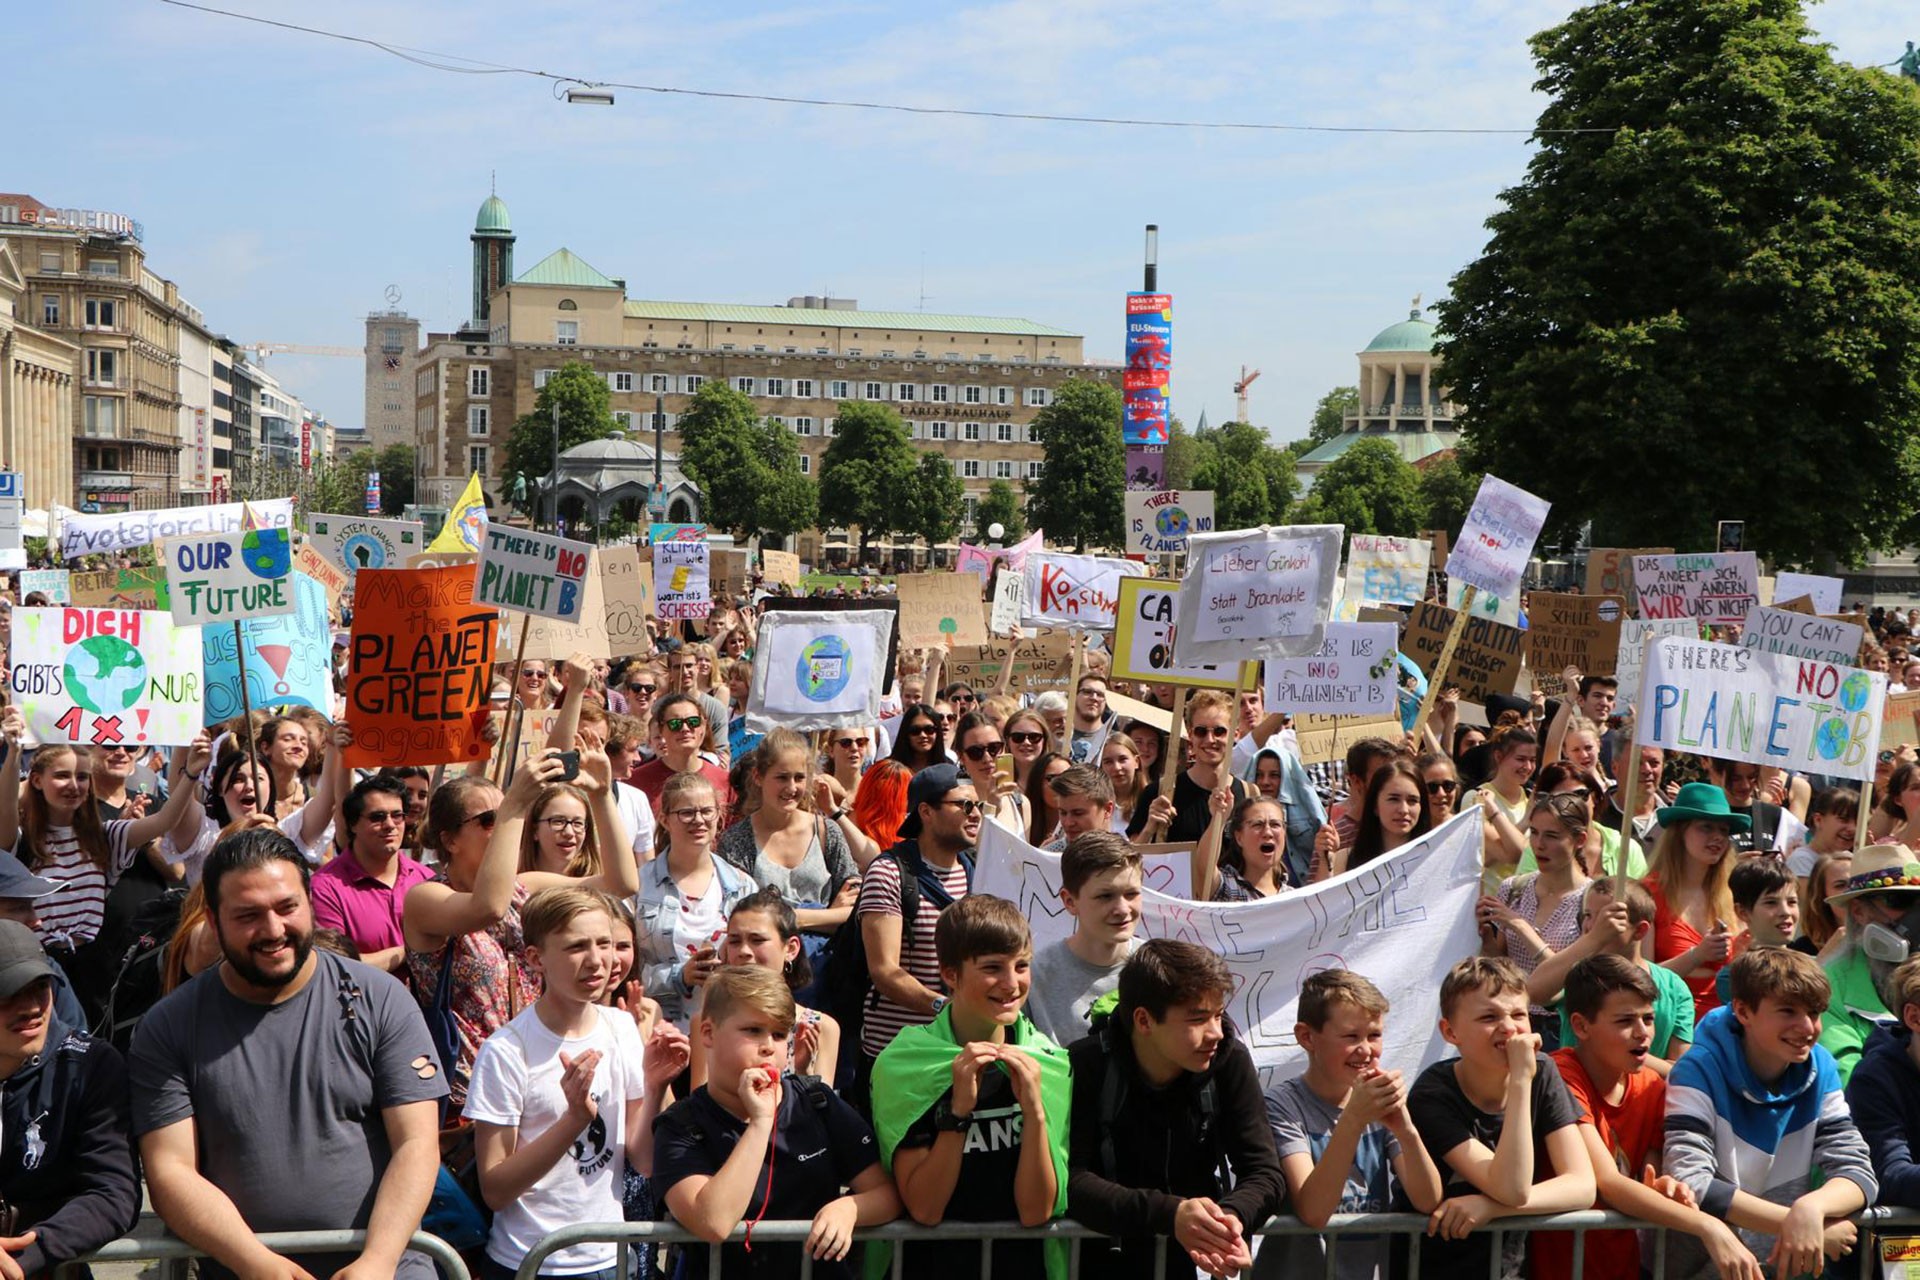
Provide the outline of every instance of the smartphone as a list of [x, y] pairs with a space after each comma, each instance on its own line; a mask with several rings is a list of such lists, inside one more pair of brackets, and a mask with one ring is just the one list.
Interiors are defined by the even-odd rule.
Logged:
[[1011, 753], [1004, 753], [996, 757], [994, 767], [997, 772], [1003, 772], [1011, 777], [1016, 777], [1015, 762]]
[[565, 751], [549, 751], [549, 756], [560, 760], [563, 766], [561, 781], [570, 781], [578, 777], [580, 765], [580, 753], [575, 749]]

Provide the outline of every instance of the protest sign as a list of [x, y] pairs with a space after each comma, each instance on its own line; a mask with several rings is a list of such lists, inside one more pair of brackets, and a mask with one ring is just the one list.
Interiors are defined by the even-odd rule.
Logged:
[[324, 591], [330, 611], [337, 606], [349, 583], [346, 571], [323, 556], [309, 543], [301, 546], [294, 552], [293, 567], [299, 572], [314, 580]]
[[1490, 474], [1485, 475], [1445, 567], [1449, 577], [1498, 596], [1517, 595], [1536, 541], [1545, 524], [1551, 504]]
[[1618, 682], [1616, 708], [1622, 715], [1634, 710], [1642, 683], [1644, 647], [1648, 637], [1677, 637], [1691, 639], [1698, 638], [1698, 625], [1687, 619], [1627, 619], [1622, 623], [1614, 674]]
[[1844, 665], [1767, 653], [1734, 645], [1679, 638], [1662, 638], [1647, 648], [1636, 739], [1643, 745], [1824, 775], [1872, 780], [1887, 690], [1887, 676]]
[[880, 690], [889, 678], [885, 663], [894, 621], [893, 613], [880, 610], [850, 610], [830, 613], [770, 611], [762, 615], [756, 644], [753, 680], [746, 710], [751, 718], [770, 719], [797, 731], [866, 726], [878, 719]]
[[286, 528], [260, 528], [169, 539], [163, 548], [170, 611], [175, 624], [183, 626], [230, 623], [248, 618], [286, 614], [294, 611], [290, 533]]
[[1413, 609], [1403, 642], [1403, 649], [1427, 677], [1443, 684], [1459, 686], [1464, 700], [1483, 703], [1489, 693], [1513, 693], [1520, 673], [1524, 632], [1486, 618], [1468, 617], [1443, 682], [1435, 671], [1457, 612], [1431, 602], [1422, 602]]
[[1126, 577], [1144, 574], [1144, 566], [1127, 560], [1034, 551], [1026, 556], [1022, 625], [1034, 627], [1050, 627], [1073, 631], [1111, 631], [1115, 625], [1119, 583]]
[[35, 593], [45, 594], [48, 604], [65, 604], [72, 603], [71, 575], [69, 569], [47, 569], [43, 570], [22, 570], [19, 575], [19, 589], [22, 600]]
[[773, 596], [764, 600], [760, 606], [762, 611], [779, 610], [790, 612], [835, 612], [880, 610], [888, 612], [892, 617], [888, 638], [889, 644], [884, 670], [890, 675], [897, 670], [900, 641], [897, 623], [899, 603], [895, 598], [867, 599], [816, 597]]
[[1359, 717], [1304, 714], [1294, 718], [1294, 729], [1298, 756], [1303, 763], [1312, 764], [1344, 762], [1346, 751], [1355, 743], [1365, 738], [1380, 738], [1397, 743], [1406, 732], [1398, 714]]
[[706, 617], [712, 610], [709, 580], [709, 546], [705, 541], [669, 540], [653, 543], [654, 586], [657, 617], [670, 620]]
[[474, 601], [565, 622], [579, 622], [586, 598], [583, 587], [592, 547], [588, 544], [490, 523], [483, 536]]
[[[1370, 979], [1392, 1005], [1383, 1055], [1411, 1075], [1453, 1052], [1437, 1033], [1439, 984], [1434, 979], [1459, 959], [1478, 952], [1473, 905], [1481, 893], [1480, 849], [1484, 824], [1479, 814], [1467, 812], [1391, 853], [1333, 879], [1250, 903], [1201, 903], [1188, 900], [1175, 872], [1157, 872], [1144, 894], [1138, 936], [1191, 941], [1222, 957], [1234, 977], [1227, 1010], [1268, 1091], [1306, 1067], [1294, 1033], [1299, 989], [1305, 978], [1328, 968], [1344, 968]], [[983, 824], [971, 891], [1011, 901], [1030, 923], [1036, 950], [1068, 937], [1075, 923], [1060, 900], [1060, 854], [1039, 851], [991, 821]]]
[[1071, 673], [1072, 638], [1062, 632], [1047, 632], [1023, 638], [1017, 647], [1011, 649], [1006, 639], [995, 639], [986, 644], [956, 648], [945, 664], [945, 678], [951, 683], [965, 683], [984, 696], [997, 686], [1002, 668], [1008, 661], [1011, 652], [1012, 668], [1010, 691], [1016, 695], [1037, 693], [1066, 687]]
[[1179, 585], [1168, 581], [1136, 577], [1121, 580], [1110, 673], [1114, 678], [1229, 690], [1239, 687], [1240, 664], [1180, 664], [1174, 658]]
[[1757, 605], [1749, 614], [1742, 630], [1739, 645], [1767, 653], [1804, 658], [1850, 667], [1858, 665], [1864, 629], [1855, 624], [1778, 608]]
[[1775, 603], [1807, 597], [1811, 599], [1815, 613], [1829, 615], [1840, 612], [1844, 582], [1840, 577], [1786, 571], [1775, 574], [1773, 594], [1769, 598]]
[[1325, 524], [1269, 527], [1193, 537], [1179, 599], [1176, 659], [1183, 664], [1228, 663], [1260, 656], [1302, 656], [1320, 647], [1335, 592], [1344, 527]]
[[651, 523], [649, 527], [649, 544], [656, 544], [669, 541], [705, 541], [707, 536], [707, 526], [703, 523]]
[[[203, 626], [199, 639], [205, 680], [204, 705], [205, 723], [210, 726], [242, 714], [244, 705], [259, 709], [292, 705], [310, 706], [331, 719], [333, 711], [331, 636], [325, 588], [315, 580], [295, 570], [291, 584], [295, 607], [293, 613], [252, 619], [239, 624], [241, 649], [237, 649], [234, 626]], [[245, 703], [240, 685], [243, 670], [247, 682]]]
[[1688, 618], [1711, 625], [1742, 622], [1759, 601], [1756, 553], [1748, 552], [1635, 556], [1633, 563], [1634, 584], [1639, 598], [1641, 617], [1648, 619]]
[[[994, 588], [989, 621], [989, 632], [995, 636], [1007, 636], [1018, 623], [1024, 609], [1025, 600], [1024, 591], [1025, 573], [1002, 566], [994, 577]], [[1121, 579], [1123, 585], [1134, 578]]]
[[1162, 491], [1128, 491], [1125, 495], [1125, 550], [1130, 553], [1148, 555], [1185, 553], [1192, 534], [1213, 532], [1214, 522], [1214, 492]]
[[799, 586], [801, 574], [799, 557], [795, 553], [762, 549], [761, 554], [763, 584], [768, 587], [781, 586], [795, 588]]
[[308, 518], [310, 543], [320, 555], [345, 573], [350, 582], [361, 568], [393, 568], [405, 566], [408, 558], [424, 550], [423, 525], [416, 521], [376, 519], [362, 516], [329, 514], [314, 514]]
[[543, 659], [552, 665], [580, 653], [596, 658], [611, 658], [613, 651], [607, 630], [606, 605], [596, 549], [590, 558], [581, 586], [581, 605], [578, 617], [570, 621], [535, 615], [515, 621], [528, 627], [528, 637], [523, 656], [524, 660]]
[[190, 743], [201, 727], [203, 708], [200, 632], [175, 625], [165, 612], [69, 607], [14, 609], [11, 617], [11, 692], [26, 718], [27, 745], [62, 743], [96, 746], [127, 744], [174, 746]]
[[598, 548], [596, 556], [603, 593], [606, 631], [612, 653], [631, 653], [645, 647], [646, 633], [645, 620], [651, 612], [651, 564], [642, 561], [638, 550], [630, 545]]
[[1503, 596], [1476, 590], [1470, 608], [1466, 602], [1467, 584], [1458, 579], [1448, 578], [1447, 606], [1456, 610], [1467, 608], [1472, 616], [1487, 618], [1511, 626], [1518, 627], [1520, 619], [1519, 596], [1518, 592]]
[[86, 555], [124, 551], [156, 541], [198, 534], [239, 531], [245, 523], [244, 511], [251, 510], [253, 522], [263, 528], [291, 528], [293, 516], [293, 498], [280, 498], [263, 501], [94, 515], [64, 512], [60, 521], [60, 556], [69, 560]]
[[960, 544], [954, 567], [957, 573], [971, 572], [980, 578], [983, 585], [989, 581], [996, 565], [1003, 565], [1017, 571], [1024, 571], [1028, 554], [1041, 549], [1043, 545], [1043, 533], [1037, 529], [1027, 537], [1010, 548], [982, 547], [972, 544]]
[[743, 549], [714, 548], [710, 556], [711, 574], [715, 588], [738, 599], [747, 593], [749, 581], [749, 553]]
[[1615, 670], [1626, 606], [1624, 599], [1616, 595], [1574, 596], [1535, 591], [1530, 598], [1529, 628], [1525, 633], [1525, 650], [1535, 689], [1556, 698], [1565, 691], [1562, 671], [1569, 666], [1577, 667], [1583, 675], [1612, 675]]
[[1328, 623], [1323, 644], [1314, 654], [1299, 658], [1269, 659], [1265, 664], [1265, 703], [1266, 711], [1351, 716], [1387, 714], [1396, 706], [1397, 661], [1397, 629], [1391, 623]]
[[1638, 597], [1634, 587], [1632, 564], [1634, 557], [1645, 555], [1672, 555], [1673, 548], [1595, 548], [1589, 551], [1586, 569], [1585, 594], [1589, 596], [1616, 595], [1623, 597], [1631, 608], [1637, 608]]
[[1345, 598], [1357, 605], [1370, 603], [1415, 604], [1425, 597], [1434, 544], [1425, 540], [1374, 534], [1355, 533], [1350, 536], [1345, 584]]
[[343, 753], [347, 767], [366, 767], [467, 763], [491, 753], [481, 735], [488, 716], [496, 611], [474, 600], [475, 574], [471, 566], [454, 565], [436, 569], [366, 569], [357, 576], [355, 613], [350, 638], [346, 714], [354, 729], [353, 740]]
[[1880, 745], [1883, 749], [1920, 743], [1920, 689], [1887, 694], [1883, 717], [1883, 725]]
[[980, 583], [971, 575], [942, 572], [900, 575], [896, 580], [896, 595], [899, 602], [900, 643], [913, 650], [950, 644], [981, 644], [988, 639], [980, 602]]
[[81, 607], [102, 607], [149, 610], [161, 607], [161, 598], [165, 593], [165, 569], [158, 567], [75, 572], [70, 579], [74, 605]]

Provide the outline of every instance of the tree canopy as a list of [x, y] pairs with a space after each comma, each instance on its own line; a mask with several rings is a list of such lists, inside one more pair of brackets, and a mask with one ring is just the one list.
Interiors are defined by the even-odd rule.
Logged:
[[1124, 450], [1121, 439], [1121, 398], [1118, 389], [1101, 382], [1069, 378], [1035, 416], [1030, 427], [1031, 436], [1043, 446], [1043, 474], [1028, 484], [1027, 518], [1057, 543], [1073, 542], [1076, 552], [1084, 552], [1089, 545], [1117, 547], [1123, 538], [1125, 478]]
[[717, 378], [704, 383], [680, 420], [681, 443], [681, 470], [700, 487], [703, 513], [707, 523], [745, 537], [758, 533], [781, 538], [811, 525], [817, 512], [814, 484], [799, 471], [797, 446], [784, 426], [757, 417], [751, 399]]
[[611, 392], [605, 378], [584, 362], [569, 361], [551, 375], [536, 395], [534, 410], [518, 419], [509, 430], [502, 489], [511, 494], [516, 476], [526, 478], [525, 509], [531, 512], [538, 503], [546, 514], [551, 514], [551, 503], [542, 503], [536, 481], [552, 472], [555, 447], [554, 408], [559, 406], [559, 453], [581, 444], [618, 435], [620, 430], [610, 411]]
[[922, 452], [905, 500], [906, 511], [901, 527], [926, 542], [930, 554], [937, 545], [956, 540], [964, 512], [964, 487], [949, 460], [938, 452]]
[[819, 514], [829, 526], [860, 527], [863, 558], [871, 538], [906, 529], [902, 496], [910, 491], [919, 460], [904, 422], [894, 408], [878, 402], [849, 401], [839, 404], [834, 426], [835, 434], [823, 455], [819, 485]]
[[1003, 526], [1001, 541], [1009, 544], [1020, 540], [1026, 536], [1027, 530], [1014, 488], [1005, 480], [994, 480], [975, 509], [975, 530], [977, 539], [987, 540], [989, 527], [997, 522]]
[[1320, 398], [1312, 414], [1307, 440], [1309, 449], [1331, 440], [1343, 432], [1345, 415], [1358, 410], [1359, 400], [1357, 386], [1336, 386]]
[[1554, 502], [1552, 537], [1591, 517], [1596, 542], [1707, 548], [1718, 519], [1745, 518], [1749, 549], [1800, 563], [1831, 553], [1846, 561], [1914, 537], [1920, 446], [1920, 95], [1888, 74], [1841, 64], [1810, 35], [1798, 0], [1611, 0], [1581, 8], [1531, 42], [1547, 103], [1524, 181], [1504, 192], [1483, 254], [1459, 273], [1438, 313], [1446, 378], [1465, 410], [1466, 466], [1488, 469]]
[[1265, 431], [1248, 423], [1230, 422], [1194, 437], [1197, 457], [1193, 470], [1193, 488], [1215, 493], [1215, 528], [1220, 529], [1243, 529], [1265, 524], [1285, 524], [1297, 487], [1294, 459], [1286, 450], [1276, 447]]
[[1419, 475], [1389, 440], [1371, 438], [1358, 440], [1318, 472], [1312, 490], [1297, 506], [1293, 519], [1299, 523], [1339, 523], [1351, 533], [1375, 533], [1411, 537], [1425, 526], [1426, 508], [1419, 491]]

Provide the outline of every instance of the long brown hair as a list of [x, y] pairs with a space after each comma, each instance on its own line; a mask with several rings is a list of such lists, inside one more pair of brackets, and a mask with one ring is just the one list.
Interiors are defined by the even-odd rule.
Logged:
[[[797, 754], [804, 768], [811, 766], [812, 750], [807, 740], [798, 733], [784, 727], [774, 727], [749, 754], [747, 762], [750, 785], [746, 787], [736, 817], [749, 818], [762, 807], [765, 776], [779, 760]], [[812, 813], [814, 806], [810, 789], [804, 789], [799, 808]]]
[[111, 878], [112, 853], [94, 798], [90, 782], [91, 752], [88, 747], [57, 744], [37, 749], [25, 787], [21, 859], [28, 869], [36, 871], [49, 864], [51, 856], [47, 850], [48, 832], [52, 825], [47, 800], [33, 781], [53, 767], [53, 761], [71, 754], [76, 768], [84, 767], [89, 770], [89, 782], [73, 817], [72, 830], [80, 848], [97, 867]]
[[[1689, 856], [1685, 846], [1685, 832], [1697, 819], [1686, 819], [1662, 828], [1649, 863], [1648, 879], [1659, 886], [1662, 897], [1671, 905], [1681, 883], [1681, 870]], [[1725, 854], [1708, 872], [1703, 881], [1703, 889], [1712, 918], [1731, 929], [1737, 923], [1729, 883], [1732, 870], [1738, 858], [1730, 839]]]
[[601, 875], [603, 865], [596, 834], [592, 803], [584, 791], [570, 783], [561, 782], [547, 785], [530, 808], [522, 830], [519, 873], [538, 871], [539, 851], [537, 841], [537, 825], [549, 805], [560, 796], [571, 796], [580, 802], [585, 816], [585, 831], [582, 845], [563, 870], [566, 875], [577, 878]]

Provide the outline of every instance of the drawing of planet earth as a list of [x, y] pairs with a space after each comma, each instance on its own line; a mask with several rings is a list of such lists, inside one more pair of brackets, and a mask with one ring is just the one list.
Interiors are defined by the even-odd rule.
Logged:
[[1854, 671], [1841, 683], [1838, 693], [1838, 701], [1843, 710], [1853, 713], [1861, 712], [1866, 707], [1871, 687], [1870, 675], [1863, 671]]
[[846, 689], [850, 676], [850, 652], [846, 641], [836, 634], [815, 638], [802, 649], [797, 663], [796, 682], [801, 694], [810, 701], [824, 704], [833, 702]]
[[1816, 732], [1815, 743], [1816, 750], [1822, 758], [1830, 760], [1840, 759], [1844, 754], [1851, 737], [1848, 727], [1844, 721], [1837, 717], [1825, 720]]
[[255, 529], [247, 532], [243, 537], [241, 545], [242, 560], [253, 575], [261, 579], [270, 580], [287, 577], [291, 567], [291, 547], [287, 529]]
[[147, 683], [147, 667], [138, 650], [121, 638], [110, 635], [97, 635], [82, 641], [69, 650], [64, 666], [64, 674], [68, 689], [79, 706], [92, 713], [116, 715], [130, 709], [139, 699]]
[[1187, 514], [1182, 508], [1170, 507], [1159, 511], [1155, 518], [1155, 531], [1161, 538], [1184, 539], [1190, 535], [1190, 522]]

